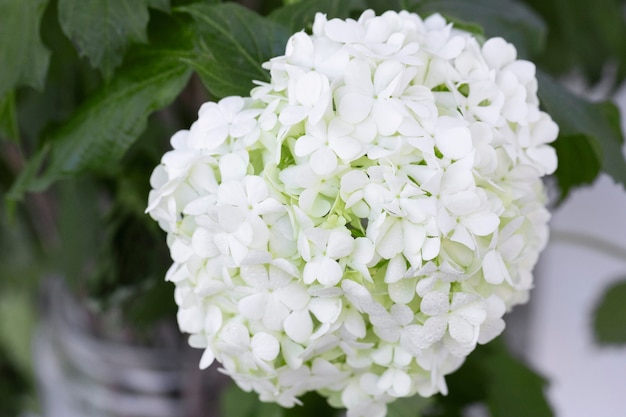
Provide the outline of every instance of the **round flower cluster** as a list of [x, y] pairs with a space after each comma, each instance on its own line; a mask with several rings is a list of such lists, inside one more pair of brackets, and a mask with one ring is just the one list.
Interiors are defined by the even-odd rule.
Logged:
[[189, 344], [205, 350], [199, 366], [206, 368], [216, 360], [243, 389], [257, 391], [261, 399], [289, 407], [299, 403], [298, 397], [311, 390], [327, 396], [330, 404], [348, 409], [348, 416], [385, 416], [387, 402], [417, 393], [424, 396], [447, 391], [444, 376], [457, 369], [478, 343], [486, 343], [503, 331], [505, 310], [526, 300], [532, 284], [531, 271], [547, 239], [548, 214], [541, 177], [556, 170], [556, 155], [548, 143], [556, 139], [558, 128], [548, 115], [539, 110], [534, 65], [516, 58], [516, 48], [499, 37], [480, 42], [469, 33], [454, 28], [438, 14], [425, 19], [407, 12], [387, 12], [380, 16], [366, 10], [358, 20], [329, 19], [318, 13], [310, 35], [302, 31], [289, 38], [285, 54], [263, 65], [272, 74], [270, 83], [258, 82], [249, 97], [229, 97], [202, 105], [196, 123], [171, 137], [172, 148], [152, 174], [148, 211], [167, 233], [173, 264], [166, 277], [174, 283], [180, 329], [190, 334]]

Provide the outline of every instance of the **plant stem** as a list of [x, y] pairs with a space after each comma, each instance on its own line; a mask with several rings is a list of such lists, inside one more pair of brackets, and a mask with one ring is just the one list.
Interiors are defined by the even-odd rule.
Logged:
[[567, 231], [551, 230], [551, 241], [556, 242], [560, 242], [589, 248], [596, 251], [626, 262], [626, 249], [617, 244], [601, 238], [583, 233], [572, 231]]

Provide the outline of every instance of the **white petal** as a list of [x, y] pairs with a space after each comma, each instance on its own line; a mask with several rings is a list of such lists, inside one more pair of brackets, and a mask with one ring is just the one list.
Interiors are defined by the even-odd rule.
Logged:
[[239, 182], [230, 181], [228, 182], [223, 182], [220, 186], [218, 190], [218, 199], [219, 203], [226, 204], [238, 207], [247, 207], [247, 197], [244, 190], [243, 185]]
[[262, 360], [271, 361], [275, 359], [278, 355], [280, 350], [280, 346], [276, 338], [268, 333], [263, 332], [259, 332], [252, 337], [251, 342], [251, 348], [254, 356]]
[[394, 303], [406, 304], [410, 303], [413, 299], [416, 293], [415, 291], [416, 279], [407, 279], [405, 278], [389, 284], [388, 288], [389, 296]]
[[385, 136], [390, 136], [397, 132], [402, 122], [403, 118], [402, 113], [398, 107], [393, 104], [393, 100], [383, 99], [379, 99], [374, 103], [372, 112], [379, 134]]
[[284, 321], [283, 327], [287, 336], [297, 343], [304, 343], [308, 342], [311, 336], [313, 327], [313, 323], [307, 310], [303, 310], [301, 311], [296, 311], [290, 314]]
[[366, 327], [365, 322], [361, 314], [351, 308], [347, 313], [343, 323], [346, 328], [353, 336], [357, 338], [361, 338], [365, 337], [366, 333]]
[[324, 85], [323, 77], [319, 73], [312, 71], [307, 73], [297, 81], [295, 92], [297, 100], [305, 106], [312, 106], [318, 102]]
[[390, 259], [403, 251], [404, 247], [403, 229], [402, 226], [401, 221], [397, 221], [393, 219], [388, 219], [383, 226], [386, 229], [381, 228], [381, 233], [374, 242], [376, 247], [376, 251], [385, 259]]
[[485, 212], [474, 214], [469, 216], [463, 221], [471, 232], [478, 236], [486, 236], [494, 232], [497, 228], [500, 222], [499, 218], [496, 214], [489, 212]]
[[444, 156], [453, 160], [461, 159], [469, 154], [473, 147], [472, 143], [470, 130], [463, 126], [449, 128], [435, 135], [436, 144], [438, 148]]
[[510, 281], [510, 276], [507, 268], [499, 252], [492, 250], [485, 255], [482, 262], [483, 276], [488, 283], [496, 285], [500, 284], [506, 280]]
[[280, 112], [279, 117], [279, 122], [286, 126], [291, 126], [296, 124], [300, 122], [305, 119], [308, 114], [309, 110], [307, 107], [299, 106], [287, 106]]
[[276, 289], [275, 293], [280, 299], [282, 303], [286, 305], [289, 309], [294, 310], [299, 310], [304, 309], [309, 302], [310, 297], [306, 290], [299, 281], [295, 281], [285, 287]]
[[226, 154], [221, 157], [219, 162], [219, 166], [221, 177], [222, 183], [229, 181], [239, 181], [246, 175], [247, 167], [247, 162], [241, 156], [234, 154]]
[[238, 310], [241, 315], [246, 318], [254, 320], [259, 320], [264, 316], [266, 307], [267, 300], [267, 294], [263, 292], [247, 296], [241, 299], [238, 303]]
[[323, 257], [320, 261], [318, 272], [317, 279], [321, 284], [328, 286], [333, 286], [337, 284], [341, 279], [343, 274], [343, 269], [335, 260], [325, 257]]
[[337, 166], [337, 158], [334, 152], [328, 147], [325, 146], [318, 149], [311, 154], [310, 161], [310, 165], [313, 172], [319, 175], [327, 175], [333, 172]]
[[505, 65], [514, 61], [517, 55], [515, 47], [503, 39], [498, 37], [494, 37], [487, 40], [482, 47], [482, 52], [483, 56], [490, 67], [496, 69], [500, 69]]
[[341, 298], [315, 298], [311, 300], [309, 305], [309, 309], [318, 320], [323, 323], [333, 323], [338, 317], [341, 313], [342, 307], [342, 303]]
[[420, 306], [420, 310], [425, 314], [432, 316], [436, 316], [446, 314], [449, 310], [450, 305], [449, 296], [448, 292], [438, 291], [430, 291], [425, 294], [421, 302]]
[[346, 92], [339, 100], [337, 112], [342, 119], [349, 123], [356, 124], [362, 122], [370, 113], [373, 103], [372, 97], [356, 92]]
[[213, 363], [215, 359], [215, 355], [210, 347], [207, 347], [202, 355], [200, 360], [199, 367], [201, 369], [206, 369]]
[[348, 233], [344, 233], [340, 231], [334, 231], [330, 233], [325, 253], [329, 257], [334, 259], [338, 259], [347, 256], [351, 254], [353, 250], [355, 241]]
[[463, 345], [468, 345], [472, 344], [477, 336], [477, 332], [478, 328], [472, 325], [465, 320], [454, 315], [449, 319], [449, 332], [451, 337], [458, 342]]
[[316, 137], [309, 135], [304, 135], [296, 140], [294, 150], [295, 154], [300, 157], [308, 155], [312, 153], [319, 148], [324, 145], [323, 141]]
[[290, 314], [290, 310], [285, 306], [275, 294], [271, 294], [268, 298], [265, 308], [265, 313], [263, 317], [263, 324], [270, 330], [280, 330], [284, 325], [284, 321], [288, 316]]
[[390, 259], [388, 264], [384, 279], [384, 282], [390, 284], [402, 279], [407, 271], [407, 267], [405, 258], [401, 255], [397, 255]]

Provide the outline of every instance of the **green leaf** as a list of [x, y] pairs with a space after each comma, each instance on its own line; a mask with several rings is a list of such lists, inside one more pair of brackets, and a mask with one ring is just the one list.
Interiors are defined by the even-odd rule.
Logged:
[[553, 413], [544, 396], [545, 380], [520, 361], [512, 356], [504, 349], [500, 349], [491, 352], [489, 356], [484, 358], [483, 365], [488, 379], [487, 392], [487, 404], [492, 417], [552, 417]]
[[543, 391], [546, 383], [542, 377], [538, 375], [519, 360], [512, 356], [503, 340], [499, 338], [486, 345], [479, 346], [475, 351], [470, 354], [466, 361], [460, 369], [446, 378], [449, 391], [448, 395], [435, 397], [435, 403], [430, 409], [427, 415], [441, 417], [459, 417], [465, 415], [465, 411], [468, 406], [479, 404], [485, 405], [489, 408], [491, 417], [547, 417], [552, 416], [552, 412], [547, 402]]
[[170, 10], [170, 0], [147, 0], [147, 5], [152, 8], [160, 10], [165, 12], [169, 12]]
[[471, 24], [478, 24], [482, 26], [487, 37], [501, 36], [516, 46], [519, 57], [527, 57], [542, 50], [546, 33], [546, 27], [541, 18], [529, 8], [523, 4], [513, 0], [442, 0], [422, 1], [408, 0], [407, 2], [411, 10], [423, 15], [439, 13], [451, 20]]
[[593, 103], [568, 91], [550, 77], [538, 72], [539, 89], [538, 93], [543, 106], [560, 128], [559, 137], [554, 145], [558, 152], [559, 164], [556, 175], [562, 194], [563, 199], [573, 187], [591, 182], [598, 173], [598, 165], [618, 183], [626, 186], [626, 164], [621, 148], [624, 141], [621, 131], [619, 112], [611, 102]]
[[152, 0], [59, 0], [59, 19], [64, 32], [76, 45], [81, 55], [86, 56], [94, 67], [100, 69], [107, 79], [111, 76], [115, 68], [121, 64], [125, 52], [130, 44], [147, 41], [146, 29], [149, 19], [148, 4], [162, 7], [166, 6], [165, 2]]
[[284, 25], [292, 33], [305, 29], [310, 30], [316, 13], [325, 13], [330, 18], [349, 18], [353, 11], [366, 9], [366, 1], [360, 0], [306, 0], [277, 9], [268, 16], [272, 20]]
[[556, 151], [558, 160], [558, 168], [555, 174], [561, 194], [560, 200], [563, 200], [574, 187], [592, 183], [601, 171], [602, 157], [602, 151], [595, 140], [590, 140], [588, 136], [583, 134], [567, 135], [560, 134], [559, 139], [552, 144]]
[[15, 92], [11, 91], [1, 98], [0, 99], [0, 139], [8, 139], [19, 143], [19, 133], [17, 119], [15, 97]]
[[[136, 61], [130, 63], [119, 71], [109, 84], [102, 87], [74, 113], [72, 118], [53, 132], [48, 138], [46, 145], [40, 149], [28, 163], [10, 191], [10, 198], [19, 199], [24, 192], [42, 190], [54, 181], [64, 176], [73, 175], [88, 171], [110, 170], [145, 129], [148, 116], [155, 111], [168, 105], [180, 92], [186, 84], [191, 72], [174, 51], [156, 51], [136, 56]], [[43, 168], [41, 175], [36, 175]], [[43, 167], [44, 159], [47, 163]]]
[[418, 395], [406, 398], [400, 398], [396, 400], [388, 405], [388, 411], [386, 417], [421, 417], [423, 410], [430, 406], [433, 402], [432, 398], [424, 398]]
[[624, 2], [620, 0], [595, 0], [591, 8], [588, 0], [523, 0], [542, 16], [550, 28], [547, 37], [546, 49], [538, 58], [543, 69], [558, 74], [569, 74], [573, 68], [578, 68], [592, 82], [599, 80], [605, 72], [607, 62], [617, 63], [618, 74], [621, 79], [626, 75], [626, 19], [624, 19]]
[[221, 409], [220, 415], [227, 417], [283, 417], [284, 410], [276, 404], [270, 403], [262, 403], [258, 398], [258, 394], [251, 392], [245, 392], [232, 383], [222, 394], [220, 403]]
[[254, 80], [269, 81], [269, 74], [260, 65], [275, 56], [284, 54], [285, 46], [290, 33], [284, 27], [257, 14], [235, 3], [212, 5], [198, 3], [176, 9], [191, 14], [196, 23], [197, 52], [187, 60], [198, 73], [207, 89], [216, 97], [235, 95], [248, 96]]
[[0, 47], [0, 60], [2, 67], [0, 74], [0, 97], [4, 97], [6, 93], [18, 86], [26, 85], [39, 89], [43, 88], [49, 60], [49, 52], [45, 47], [40, 38], [40, 21], [47, 4], [47, 0], [0, 0]]
[[601, 344], [607, 345], [614, 344], [618, 344], [622, 345], [626, 344], [626, 281], [623, 280], [611, 286], [606, 290], [595, 311], [594, 316], [594, 327], [596, 340]]

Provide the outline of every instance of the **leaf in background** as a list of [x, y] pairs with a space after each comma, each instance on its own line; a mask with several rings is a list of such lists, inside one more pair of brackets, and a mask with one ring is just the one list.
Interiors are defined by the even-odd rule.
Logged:
[[501, 36], [516, 46], [519, 57], [527, 58], [531, 55], [538, 52], [542, 49], [546, 32], [545, 24], [540, 17], [524, 4], [511, 0], [436, 0], [423, 2], [414, 0], [407, 0], [410, 9], [424, 15], [439, 13], [454, 21], [459, 21], [472, 24], [478, 23], [482, 26], [487, 37]]
[[432, 405], [434, 399], [430, 398], [425, 398], [415, 394], [414, 396], [406, 398], [400, 398], [396, 400], [388, 405], [388, 411], [386, 417], [421, 417], [424, 409]]
[[538, 72], [539, 88], [538, 93], [543, 106], [560, 128], [559, 137], [555, 145], [558, 153], [559, 163], [556, 175], [562, 193], [561, 199], [566, 197], [571, 188], [591, 182], [595, 178], [599, 166], [617, 182], [626, 186], [626, 164], [622, 150], [623, 138], [620, 125], [619, 112], [611, 102], [593, 103], [570, 92], [548, 76]]
[[595, 310], [594, 319], [593, 323], [597, 342], [604, 345], [614, 344], [618, 344], [622, 345], [626, 344], [626, 281], [622, 280], [607, 289]]
[[285, 46], [290, 33], [284, 27], [249, 10], [235, 3], [226, 3], [215, 5], [198, 3], [176, 9], [191, 14], [196, 23], [197, 52], [189, 58], [189, 62], [198, 73], [207, 89], [217, 98], [232, 95], [248, 96], [254, 80], [269, 81], [269, 73], [262, 68], [261, 64], [275, 56], [284, 54]]
[[170, 10], [170, 0], [147, 0], [147, 5], [152, 8], [160, 10], [165, 12], [169, 12]]
[[64, 32], [75, 44], [81, 56], [87, 56], [94, 67], [100, 69], [107, 79], [111, 76], [115, 68], [121, 64], [125, 52], [131, 43], [142, 43], [147, 41], [146, 30], [149, 18], [148, 5], [167, 10], [168, 2], [161, 0], [59, 0], [58, 6], [59, 12], [59, 20]]
[[49, 60], [49, 52], [40, 39], [40, 21], [47, 4], [47, 0], [1, 0], [0, 5], [0, 50], [0, 60], [2, 67], [0, 74], [0, 98], [4, 97], [8, 92], [18, 86], [26, 85], [39, 89], [43, 88]]
[[578, 186], [592, 183], [599, 174], [601, 170], [602, 158], [602, 151], [596, 141], [590, 140], [588, 136], [583, 134], [567, 135], [560, 134], [559, 139], [552, 144], [556, 151], [558, 159], [558, 168], [555, 174], [560, 191], [560, 201], [564, 200], [572, 189]]
[[15, 96], [15, 92], [11, 91], [1, 98], [0, 99], [0, 139], [8, 139], [19, 143], [19, 134], [17, 122]]
[[626, 74], [626, 20], [624, 16], [624, 0], [595, 0], [592, 4], [587, 0], [523, 0], [542, 16], [550, 28], [547, 38], [546, 48], [538, 58], [542, 68], [556, 74], [569, 74], [574, 67], [582, 70], [586, 77], [593, 82], [598, 81], [603, 74], [608, 62], [617, 63], [619, 67], [619, 78], [623, 79]]
[[486, 402], [492, 417], [552, 417], [553, 413], [544, 395], [545, 380], [517, 359], [513, 357], [504, 349], [499, 349], [491, 352], [489, 356], [484, 359], [483, 364], [488, 381]]
[[[337, 417], [345, 415], [344, 411], [333, 407], [329, 405], [327, 399], [316, 392], [308, 392], [298, 398], [302, 401], [302, 405], [297, 405], [291, 408], [283, 409], [283, 417], [317, 417], [321, 416], [328, 417]], [[264, 415], [259, 415], [259, 417], [264, 417]]]
[[347, 18], [351, 16], [351, 12], [364, 10], [366, 7], [366, 2], [362, 0], [304, 0], [288, 6], [277, 9], [268, 16], [272, 20], [277, 22], [283, 25], [292, 33], [305, 29], [310, 30], [316, 13], [318, 12], [327, 14], [328, 18]]
[[489, 409], [491, 417], [551, 417], [553, 414], [543, 392], [546, 381], [523, 363], [511, 355], [507, 346], [501, 337], [485, 345], [482, 345], [472, 352], [459, 370], [446, 377], [449, 393], [445, 396], [439, 395], [434, 398], [434, 405], [423, 414], [430, 417], [459, 417], [468, 415], [467, 408], [472, 406], [483, 405]]
[[221, 412], [220, 413], [221, 416], [235, 417], [283, 417], [284, 411], [281, 407], [273, 403], [266, 403], [260, 402], [256, 393], [243, 391], [233, 383], [223, 391], [220, 401]]
[[[155, 111], [164, 107], [174, 100], [186, 84], [190, 74], [189, 68], [181, 61], [178, 53], [167, 50], [137, 55], [135, 61], [120, 70], [109, 84], [102, 87], [74, 113], [73, 117], [50, 135], [46, 144], [28, 163], [10, 192], [10, 198], [19, 199], [25, 191], [34, 191], [43, 189], [60, 177], [92, 170], [104, 170], [112, 168], [145, 129], [148, 116]], [[41, 175], [37, 176], [45, 159], [46, 164]]]

